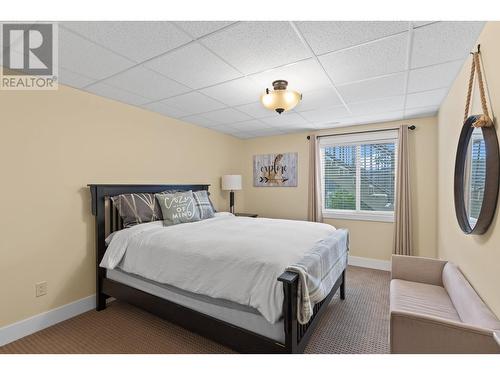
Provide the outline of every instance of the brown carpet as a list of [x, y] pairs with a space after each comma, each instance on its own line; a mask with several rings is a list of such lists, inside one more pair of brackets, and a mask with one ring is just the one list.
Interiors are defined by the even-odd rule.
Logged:
[[[232, 353], [230, 349], [159, 318], [142, 310], [121, 302], [114, 302], [105, 310], [100, 312], [90, 311], [4, 346], [0, 348], [0, 353], [180, 353]], [[339, 300], [338, 294], [334, 297], [306, 349], [306, 353], [388, 353], [389, 276], [388, 272], [355, 267], [349, 267], [347, 274], [346, 301]]]

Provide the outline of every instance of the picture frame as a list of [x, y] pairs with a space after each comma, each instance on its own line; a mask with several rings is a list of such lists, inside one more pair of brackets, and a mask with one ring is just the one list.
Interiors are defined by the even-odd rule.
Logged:
[[270, 154], [254, 155], [253, 162], [253, 186], [258, 187], [297, 187], [298, 169], [298, 152], [290, 152], [288, 153], [276, 153]]

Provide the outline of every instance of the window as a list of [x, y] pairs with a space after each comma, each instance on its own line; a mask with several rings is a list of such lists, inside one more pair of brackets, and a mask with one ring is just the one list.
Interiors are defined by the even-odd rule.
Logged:
[[391, 130], [389, 131], [371, 132], [347, 135], [342, 135], [320, 138], [321, 175], [323, 216], [333, 218], [384, 221], [394, 221], [395, 183], [397, 140], [397, 131]]

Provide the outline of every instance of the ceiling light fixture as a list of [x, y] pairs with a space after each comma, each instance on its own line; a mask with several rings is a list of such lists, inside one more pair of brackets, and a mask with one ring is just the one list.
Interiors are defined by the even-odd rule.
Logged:
[[261, 96], [261, 101], [264, 106], [269, 109], [275, 111], [280, 114], [285, 111], [293, 109], [299, 102], [302, 98], [302, 94], [296, 91], [291, 90], [287, 90], [288, 81], [284, 80], [277, 80], [272, 83], [274, 90], [272, 91], [266, 88], [266, 93]]

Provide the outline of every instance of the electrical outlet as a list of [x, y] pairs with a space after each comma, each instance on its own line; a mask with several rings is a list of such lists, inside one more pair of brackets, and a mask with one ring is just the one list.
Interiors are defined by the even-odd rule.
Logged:
[[40, 297], [46, 295], [47, 293], [47, 283], [48, 282], [44, 281], [35, 284], [36, 296], [36, 297]]

